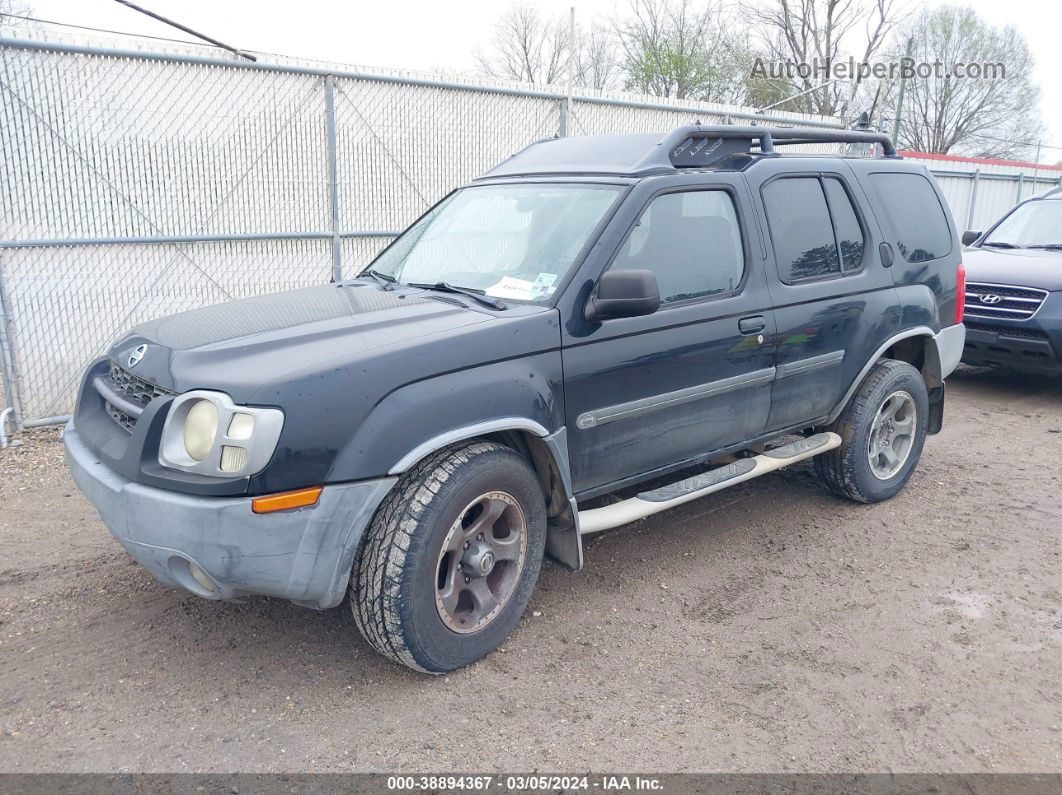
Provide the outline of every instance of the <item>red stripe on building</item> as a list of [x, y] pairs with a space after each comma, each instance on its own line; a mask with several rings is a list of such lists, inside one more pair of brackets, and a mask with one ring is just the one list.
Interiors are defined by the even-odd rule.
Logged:
[[922, 159], [990, 165], [1010, 166], [1047, 171], [1062, 171], [1062, 165], [1050, 165], [1019, 161], [970, 157], [935, 153], [924, 153], [909, 151], [899, 151], [900, 156], [916, 159]]

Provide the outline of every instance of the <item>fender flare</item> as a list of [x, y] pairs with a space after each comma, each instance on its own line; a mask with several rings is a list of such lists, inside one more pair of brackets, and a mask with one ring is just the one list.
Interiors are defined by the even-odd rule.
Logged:
[[437, 435], [416, 446], [390, 468], [388, 475], [400, 475], [428, 455], [451, 444], [491, 433], [516, 430], [529, 432], [541, 438], [549, 437], [549, 431], [536, 421], [520, 417], [507, 417], [463, 426]]
[[887, 350], [898, 342], [918, 337], [925, 338], [925, 356], [922, 373], [930, 390], [936, 390], [942, 395], [942, 388], [945, 380], [959, 364], [965, 344], [965, 327], [961, 322], [943, 328], [937, 333], [927, 326], [917, 326], [896, 333], [883, 343], [866, 363], [852, 383], [841, 400], [827, 418], [825, 424], [832, 423], [840, 414], [859, 386], [876, 363]]
[[578, 509], [572, 486], [566, 434], [566, 427], [562, 427], [552, 433], [540, 423], [525, 417], [505, 417], [462, 426], [436, 435], [416, 446], [391, 467], [388, 474], [392, 476], [401, 475], [425, 457], [438, 450], [452, 444], [490, 434], [505, 432], [527, 432], [539, 439], [552, 460], [552, 466], [559, 473], [563, 495], [569, 506], [570, 524], [558, 524], [552, 521], [547, 526], [547, 552], [568, 569], [578, 572], [583, 566], [583, 553], [578, 520]]
[[897, 343], [903, 340], [918, 337], [925, 337], [932, 345], [926, 362], [927, 366], [938, 371], [934, 376], [942, 381], [944, 376], [939, 373], [940, 363], [940, 357], [936, 343], [936, 333], [929, 326], [917, 326], [899, 332], [893, 335], [882, 344], [866, 362], [841, 399], [822, 424], [827, 425], [836, 420], [866, 377], [885, 352]]

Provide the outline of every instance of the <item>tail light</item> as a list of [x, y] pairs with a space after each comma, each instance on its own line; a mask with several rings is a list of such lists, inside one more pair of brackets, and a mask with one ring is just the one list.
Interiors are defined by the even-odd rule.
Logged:
[[964, 318], [965, 297], [966, 289], [966, 273], [963, 263], [957, 265], [956, 278], [956, 299], [954, 315], [954, 323], [962, 323]]

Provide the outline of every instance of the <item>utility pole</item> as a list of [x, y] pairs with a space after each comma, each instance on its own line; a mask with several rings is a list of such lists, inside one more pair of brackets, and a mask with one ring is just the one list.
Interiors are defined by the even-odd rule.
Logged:
[[[898, 135], [906, 86], [906, 82], [903, 71], [901, 69], [900, 83], [892, 132], [892, 140], [894, 147], [897, 145]], [[913, 52], [914, 40], [913, 36], [908, 38], [906, 49], [905, 62], [910, 60]]]
[[1037, 189], [1038, 174], [1040, 157], [1041, 157], [1041, 147], [1042, 141], [1038, 139], [1036, 150], [1033, 180], [1033, 194], [1035, 194]]
[[563, 133], [564, 137], [571, 136], [574, 76], [576, 43], [575, 38], [575, 6], [570, 8], [568, 44], [567, 86], [565, 110], [565, 121]]

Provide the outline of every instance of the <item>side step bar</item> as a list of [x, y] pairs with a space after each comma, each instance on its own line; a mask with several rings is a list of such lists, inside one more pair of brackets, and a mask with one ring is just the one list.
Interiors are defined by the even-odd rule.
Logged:
[[822, 432], [767, 451], [754, 457], [742, 459], [681, 481], [641, 493], [634, 497], [611, 505], [579, 512], [580, 535], [598, 532], [629, 523], [696, 499], [838, 447], [843, 440], [837, 433]]

